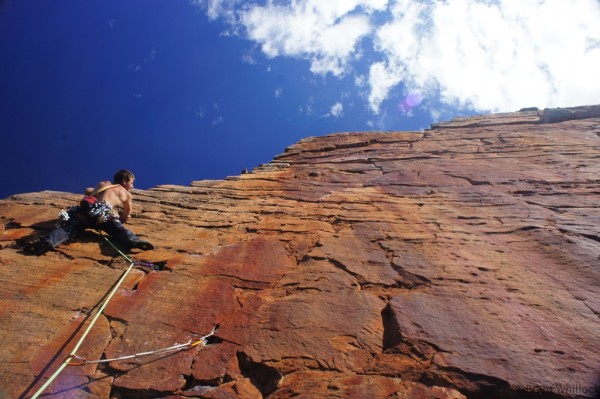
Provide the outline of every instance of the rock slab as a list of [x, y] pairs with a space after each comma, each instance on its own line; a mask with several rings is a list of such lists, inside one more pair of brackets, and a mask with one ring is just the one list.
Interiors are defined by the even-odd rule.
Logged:
[[[220, 181], [197, 181], [188, 186], [166, 185], [134, 193], [135, 207], [129, 228], [156, 245], [157, 250], [131, 253], [133, 260], [164, 266], [161, 272], [138, 264], [117, 291], [77, 353], [86, 360], [107, 359], [151, 351], [196, 339], [218, 327], [208, 344], [180, 351], [66, 368], [43, 393], [48, 398], [500, 398], [592, 398], [600, 392], [600, 196], [600, 117], [597, 106], [521, 112], [453, 120], [422, 132], [378, 132], [344, 133], [304, 139], [254, 171]], [[41, 257], [25, 255], [18, 244], [22, 239], [51, 229], [59, 210], [79, 201], [76, 193], [43, 192], [15, 195], [0, 202], [0, 337], [0, 398], [29, 398], [60, 365], [129, 264], [93, 230]]]

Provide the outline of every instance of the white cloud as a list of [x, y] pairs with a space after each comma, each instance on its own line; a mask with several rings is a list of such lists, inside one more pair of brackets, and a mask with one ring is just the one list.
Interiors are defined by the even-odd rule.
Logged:
[[274, 94], [275, 98], [280, 98], [282, 94], [282, 91], [284, 91], [280, 88], [278, 88], [276, 89]]
[[331, 107], [329, 115], [333, 116], [334, 118], [338, 118], [342, 116], [343, 116], [343, 104], [339, 102], [337, 102]]
[[242, 62], [252, 65], [256, 65], [257, 63], [257, 62], [253, 54], [247, 52], [241, 56]]
[[222, 116], [218, 116], [215, 120], [214, 119], [211, 125], [214, 127], [214, 126], [222, 124], [224, 120]]
[[149, 55], [144, 60], [145, 63], [148, 63], [156, 61], [156, 58], [157, 52], [156, 48], [152, 48]]
[[401, 68], [397, 70], [399, 67], [395, 65], [388, 66], [383, 62], [378, 62], [371, 65], [369, 72], [369, 78], [370, 92], [368, 98], [368, 100], [372, 110], [376, 113], [378, 113], [381, 102], [385, 100], [390, 90], [401, 82], [402, 78]]
[[299, 108], [299, 112], [300, 114], [304, 114], [308, 116], [316, 114], [313, 108], [314, 99], [312, 96], [308, 99], [308, 103], [304, 106], [301, 105]]
[[[253, 5], [240, 14], [240, 23], [244, 26], [248, 38], [260, 44], [263, 53], [268, 57], [287, 56], [310, 60], [312, 72], [318, 74], [330, 73], [336, 76], [343, 75], [352, 60], [360, 39], [370, 33], [373, 28], [368, 15], [375, 10], [384, 8], [388, 0], [369, 1], [351, 0], [338, 1], [302, 0], [283, 5], [268, 2], [265, 6]], [[354, 13], [359, 8], [362, 13]]]
[[[262, 5], [234, 0], [193, 0], [195, 4], [203, 5], [210, 19], [223, 18], [235, 33], [255, 42], [266, 58], [289, 57], [310, 61], [310, 71], [318, 75], [331, 75], [341, 77], [354, 72], [357, 90], [365, 92], [365, 101], [374, 114], [383, 113], [382, 106], [400, 88], [406, 95], [417, 91], [425, 102], [433, 98], [443, 105], [477, 110], [508, 111], [527, 106], [550, 107], [600, 103], [600, 80], [593, 79], [600, 64], [600, 3], [596, 0], [521, 0], [458, 0], [454, 1], [432, 0], [270, 0]], [[385, 18], [374, 18], [375, 12], [385, 13]], [[372, 39], [373, 49], [363, 48], [370, 42], [366, 38]]]
[[236, 5], [241, 1], [238, 0], [190, 0], [190, 3], [199, 6], [206, 8], [207, 13], [208, 17], [212, 20], [219, 18], [224, 18], [231, 23], [235, 21], [235, 16], [236, 12], [235, 9]]
[[358, 50], [357, 46], [362, 38], [372, 33], [374, 27], [371, 22], [370, 16], [374, 11], [384, 11], [389, 0], [294, 0], [290, 2], [277, 2], [269, 1], [263, 5], [253, 3], [235, 8], [241, 2], [237, 0], [193, 0], [192, 3], [204, 7], [210, 19], [222, 18], [231, 24], [235, 33], [242, 29], [247, 38], [256, 42], [268, 58], [283, 56], [309, 60], [311, 64], [311, 71], [317, 74], [341, 76], [347, 71]]
[[206, 114], [206, 110], [201, 106], [196, 107], [198, 108], [193, 109], [193, 111], [194, 115], [202, 119], [204, 118]]
[[418, 2], [398, 1], [391, 10], [393, 19], [378, 29], [376, 36], [376, 49], [385, 56], [386, 66], [378, 73], [388, 80], [375, 80], [371, 74], [369, 104], [375, 113], [394, 85], [389, 82], [403, 81], [408, 88], [416, 88], [427, 96], [438, 95], [444, 104], [481, 110], [513, 110], [525, 106], [566, 106], [599, 102], [600, 83], [593, 83], [594, 89], [590, 89], [591, 80], [582, 74], [591, 73], [590, 65], [600, 66], [600, 50], [584, 51], [584, 44], [600, 36], [600, 4], [593, 0], [577, 0], [567, 4], [559, 0], [514, 2], [509, 0], [492, 3], [471, 0], [448, 2]]

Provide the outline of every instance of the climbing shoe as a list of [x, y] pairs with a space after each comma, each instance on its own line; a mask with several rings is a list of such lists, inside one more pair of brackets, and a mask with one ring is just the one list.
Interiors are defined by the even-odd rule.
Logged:
[[144, 251], [150, 250], [154, 249], [154, 246], [150, 243], [146, 241], [138, 241], [133, 244], [132, 248], [136, 248], [141, 250]]
[[42, 255], [52, 249], [52, 246], [46, 240], [42, 239], [37, 240], [28, 242], [23, 246], [23, 250], [28, 253], [39, 256]]

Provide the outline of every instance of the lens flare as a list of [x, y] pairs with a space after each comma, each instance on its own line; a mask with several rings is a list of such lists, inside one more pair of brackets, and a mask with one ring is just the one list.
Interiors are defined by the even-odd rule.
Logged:
[[411, 92], [398, 104], [398, 108], [400, 112], [406, 113], [410, 112], [414, 108], [421, 104], [422, 100], [421, 94], [418, 92]]
[[408, 94], [405, 100], [408, 105], [412, 107], [419, 106], [422, 101], [421, 95], [417, 92], [413, 92], [413, 93]]

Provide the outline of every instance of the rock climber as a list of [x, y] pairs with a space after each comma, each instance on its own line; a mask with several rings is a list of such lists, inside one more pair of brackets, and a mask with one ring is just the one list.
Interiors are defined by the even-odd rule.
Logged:
[[61, 218], [56, 228], [49, 233], [24, 245], [24, 250], [37, 255], [41, 255], [69, 239], [73, 238], [87, 228], [95, 228], [106, 232], [120, 246], [127, 251], [135, 248], [143, 250], [149, 250], [154, 248], [152, 244], [140, 238], [123, 226], [130, 215], [132, 206], [132, 191], [135, 178], [132, 172], [124, 169], [119, 171], [114, 175], [113, 182], [103, 181], [97, 184], [95, 188], [86, 190], [86, 194], [78, 206], [72, 206], [60, 213]]

